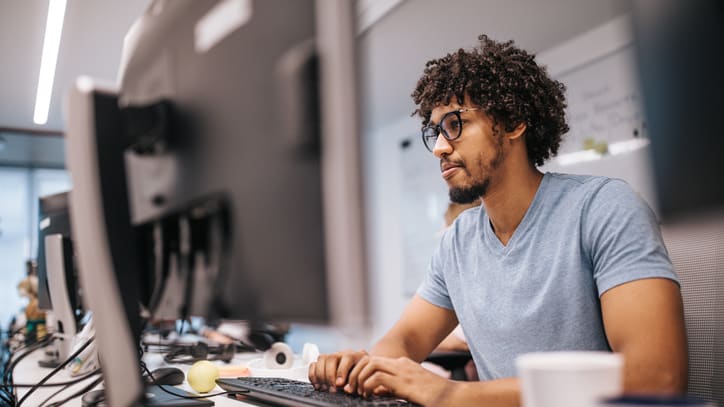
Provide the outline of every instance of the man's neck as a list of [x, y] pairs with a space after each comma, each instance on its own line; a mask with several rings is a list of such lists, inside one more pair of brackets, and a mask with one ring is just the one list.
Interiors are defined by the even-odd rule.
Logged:
[[534, 198], [543, 177], [542, 172], [532, 166], [521, 167], [517, 170], [508, 170], [504, 173], [504, 177], [498, 183], [491, 185], [482, 201], [496, 235], [503, 245], [506, 245], [521, 222]]

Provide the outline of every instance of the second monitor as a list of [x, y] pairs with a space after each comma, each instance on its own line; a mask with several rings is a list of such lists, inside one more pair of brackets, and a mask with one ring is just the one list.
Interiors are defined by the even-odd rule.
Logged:
[[73, 220], [79, 248], [81, 275], [95, 319], [100, 350], [106, 382], [113, 405], [134, 403], [142, 392], [133, 362], [139, 334], [138, 299], [162, 318], [195, 315], [264, 321], [287, 321], [331, 324], [361, 334], [368, 324], [368, 314], [357, 86], [354, 2], [333, 0], [245, 2], [209, 1], [154, 2], [129, 33], [120, 90], [104, 89], [87, 79], [79, 81], [68, 101], [68, 161], [74, 187]]

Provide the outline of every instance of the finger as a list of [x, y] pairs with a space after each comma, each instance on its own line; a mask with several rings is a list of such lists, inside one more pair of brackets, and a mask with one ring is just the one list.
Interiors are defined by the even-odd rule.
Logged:
[[384, 371], [388, 373], [394, 373], [389, 371], [388, 365], [390, 364], [390, 360], [386, 358], [374, 358], [369, 361], [359, 372], [357, 376], [357, 394], [362, 395], [366, 386], [365, 383], [370, 376], [379, 370]]
[[338, 386], [342, 386], [348, 383], [348, 377], [351, 370], [356, 363], [364, 357], [368, 355], [366, 351], [362, 350], [357, 352], [352, 351], [348, 351], [341, 359], [338, 366], [336, 384]]
[[337, 387], [345, 385], [350, 371], [360, 357], [356, 354], [349, 353], [344, 355], [341, 359], [337, 368], [335, 384]]
[[366, 390], [368, 394], [377, 387], [369, 385], [368, 382], [371, 376], [378, 372], [387, 374], [395, 377], [399, 377], [403, 366], [401, 366], [400, 359], [380, 358], [376, 358], [368, 364], [365, 368], [360, 371], [358, 378], [358, 394], [363, 395]]
[[315, 364], [315, 382], [317, 386], [316, 389], [321, 390], [324, 383], [324, 369], [328, 355], [323, 355], [325, 356], [320, 356]]
[[365, 382], [367, 378], [373, 374], [376, 370], [376, 366], [378, 363], [378, 359], [376, 358], [373, 360], [371, 360], [367, 363], [360, 369], [356, 376], [356, 391], [358, 395], [362, 395], [364, 391]]
[[350, 394], [357, 392], [358, 378], [359, 372], [370, 362], [370, 357], [366, 355], [359, 359], [350, 372], [348, 376], [347, 383], [348, 383], [344, 388], [345, 391]]
[[316, 377], [316, 362], [313, 362], [309, 364], [308, 371], [308, 376], [310, 383], [314, 386], [315, 390], [317, 388]]
[[387, 393], [396, 394], [397, 383], [399, 382], [399, 378], [392, 374], [381, 371], [376, 371], [367, 378], [362, 386], [362, 396], [366, 398], [376, 395]]
[[324, 382], [327, 390], [334, 392], [336, 390], [335, 385], [337, 371], [337, 367], [340, 356], [336, 354], [327, 358], [325, 362], [324, 375]]

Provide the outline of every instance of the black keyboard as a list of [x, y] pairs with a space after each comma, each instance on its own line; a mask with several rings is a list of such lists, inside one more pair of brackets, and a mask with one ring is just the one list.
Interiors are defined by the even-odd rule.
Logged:
[[342, 392], [332, 393], [315, 390], [311, 384], [299, 381], [280, 378], [245, 377], [234, 379], [217, 379], [216, 383], [223, 389], [227, 391], [238, 391], [247, 397], [281, 406], [318, 406], [322, 407], [343, 406], [401, 406], [410, 407], [417, 406], [404, 400], [383, 396], [375, 396], [367, 398]]

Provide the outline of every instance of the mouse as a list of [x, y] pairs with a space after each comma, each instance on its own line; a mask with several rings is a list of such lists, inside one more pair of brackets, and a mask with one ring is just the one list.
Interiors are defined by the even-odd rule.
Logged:
[[174, 367], [162, 367], [156, 369], [151, 372], [155, 381], [155, 382], [148, 377], [146, 378], [147, 382], [152, 384], [171, 385], [177, 385], [182, 384], [185, 378], [185, 374], [181, 369]]
[[103, 407], [107, 406], [105, 397], [105, 393], [103, 389], [91, 391], [83, 395], [81, 400], [82, 404], [82, 407]]

